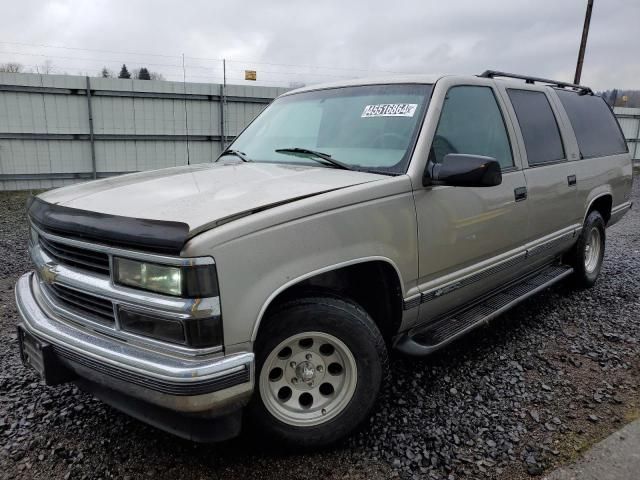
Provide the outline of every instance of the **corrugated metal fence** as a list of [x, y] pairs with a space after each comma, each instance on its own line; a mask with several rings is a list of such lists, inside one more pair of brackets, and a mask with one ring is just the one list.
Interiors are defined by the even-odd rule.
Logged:
[[629, 150], [635, 163], [636, 164], [640, 163], [640, 108], [635, 108], [615, 107], [614, 111], [622, 130], [628, 145]]
[[74, 76], [0, 73], [0, 190], [36, 189], [56, 187], [79, 181], [137, 171], [195, 163], [209, 162], [216, 158], [222, 148], [277, 96], [287, 90], [282, 88], [155, 81], [128, 80]]
[[[0, 73], [0, 190], [41, 189], [60, 186], [79, 181], [137, 171], [195, 163], [209, 162], [216, 158], [225, 144], [241, 131], [275, 97], [287, 90], [282, 88], [210, 84], [92, 78], [77, 76]], [[634, 159], [640, 163], [640, 109], [616, 107], [615, 111]]]

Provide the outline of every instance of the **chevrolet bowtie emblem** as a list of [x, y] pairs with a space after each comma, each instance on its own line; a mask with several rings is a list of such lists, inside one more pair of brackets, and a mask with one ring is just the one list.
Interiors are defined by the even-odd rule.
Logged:
[[55, 266], [50, 264], [45, 264], [40, 270], [40, 276], [42, 280], [49, 284], [51, 284], [55, 281], [56, 273]]

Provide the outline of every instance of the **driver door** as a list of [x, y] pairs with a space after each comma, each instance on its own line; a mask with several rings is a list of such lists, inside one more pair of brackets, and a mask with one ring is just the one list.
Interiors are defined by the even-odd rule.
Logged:
[[418, 323], [425, 323], [477, 297], [514, 277], [519, 269], [508, 261], [518, 249], [522, 249], [527, 234], [528, 220], [525, 178], [521, 169], [519, 158], [512, 148], [513, 128], [505, 120], [498, 95], [492, 86], [476, 85], [457, 85], [449, 88], [444, 101], [429, 155], [432, 162], [440, 163], [447, 153], [473, 154], [492, 157], [500, 162], [503, 179], [501, 185], [490, 187], [427, 186], [415, 192], [418, 227], [419, 255], [419, 288], [422, 294]]

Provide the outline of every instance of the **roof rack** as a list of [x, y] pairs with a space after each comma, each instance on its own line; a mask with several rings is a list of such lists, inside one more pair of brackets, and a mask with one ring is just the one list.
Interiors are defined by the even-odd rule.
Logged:
[[588, 87], [570, 83], [524, 75], [508, 73], [499, 71], [487, 70], [478, 76], [480, 77], [487, 78], [504, 77], [525, 80], [526, 83], [531, 84], [538, 82], [561, 88], [568, 88], [576, 90], [582, 95], [588, 94], [593, 95], [593, 91]]

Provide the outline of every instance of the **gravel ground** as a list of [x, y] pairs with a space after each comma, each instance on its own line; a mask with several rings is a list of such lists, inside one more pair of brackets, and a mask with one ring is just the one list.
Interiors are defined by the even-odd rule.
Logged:
[[[636, 209], [608, 231], [607, 251], [602, 277], [593, 289], [575, 292], [566, 282], [551, 288], [436, 355], [425, 359], [392, 358], [392, 379], [371, 422], [361, 432], [333, 449], [304, 454], [267, 449], [247, 436], [223, 444], [200, 445], [176, 439], [117, 412], [71, 386], [49, 388], [41, 385], [35, 375], [20, 364], [13, 330], [17, 317], [12, 288], [18, 276], [29, 269], [24, 211], [25, 194], [0, 193], [0, 291], [0, 479], [27, 478], [245, 478], [249, 479], [324, 478], [376, 479], [397, 476], [401, 478], [531, 478], [576, 457], [589, 446], [640, 415], [640, 274], [640, 212]], [[635, 204], [640, 206], [640, 185], [637, 181], [634, 190]]]

